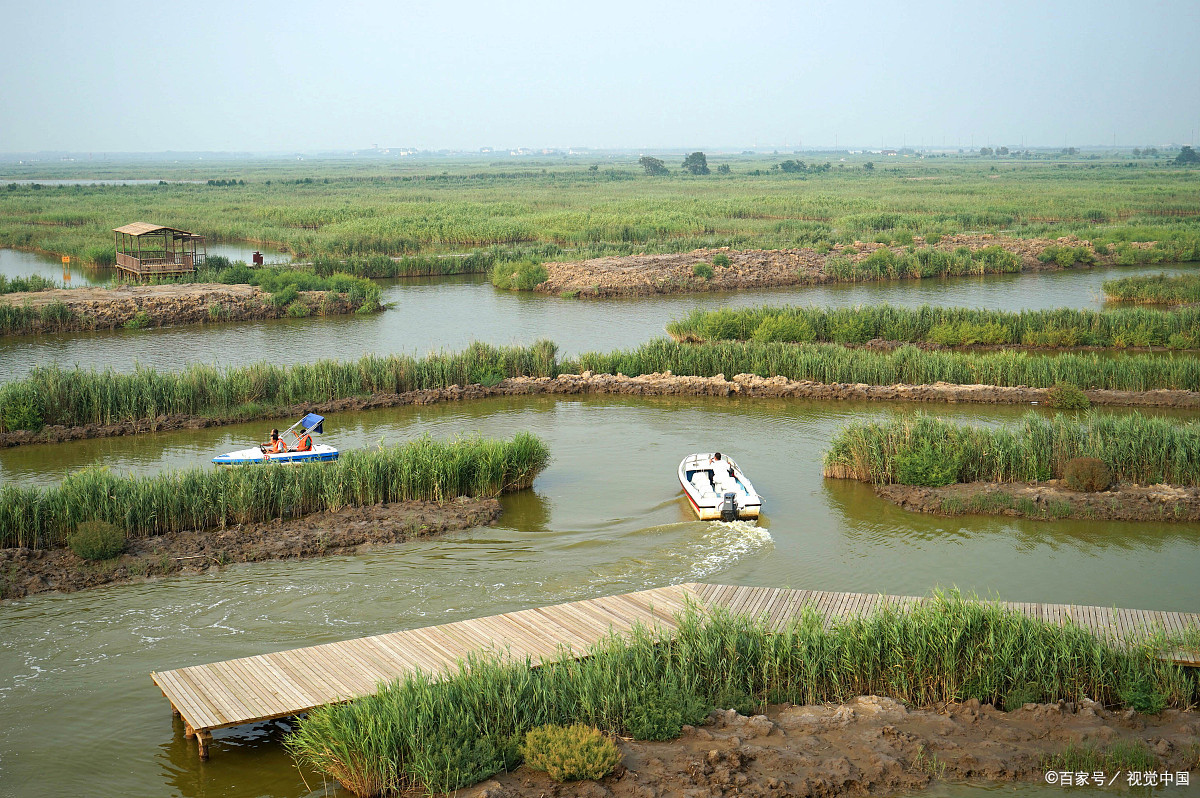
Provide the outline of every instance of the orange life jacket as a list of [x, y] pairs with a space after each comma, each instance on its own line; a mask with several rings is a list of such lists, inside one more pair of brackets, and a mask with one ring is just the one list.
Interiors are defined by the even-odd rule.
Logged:
[[310, 451], [313, 445], [311, 436], [307, 434], [301, 437], [301, 438], [297, 447], [296, 451]]
[[273, 443], [268, 445], [267, 449], [269, 453], [283, 453], [287, 452], [287, 447], [283, 439], [278, 439]]

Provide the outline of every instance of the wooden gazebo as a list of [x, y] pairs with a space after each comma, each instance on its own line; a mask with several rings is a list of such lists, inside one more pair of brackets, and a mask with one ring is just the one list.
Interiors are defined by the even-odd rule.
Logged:
[[181, 274], [194, 272], [196, 267], [204, 262], [206, 255], [203, 237], [181, 229], [141, 222], [136, 222], [115, 229], [116, 267], [129, 274], [138, 277]]

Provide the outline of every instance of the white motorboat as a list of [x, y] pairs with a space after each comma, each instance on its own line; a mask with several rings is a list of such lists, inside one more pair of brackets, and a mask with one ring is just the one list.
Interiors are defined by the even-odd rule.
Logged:
[[[717, 453], [697, 453], [686, 456], [680, 464], [678, 474], [681, 485], [690, 503], [700, 519], [729, 521], [758, 518], [761, 507], [761, 499], [748, 479], [733, 460], [724, 455], [717, 460]], [[722, 468], [721, 462], [728, 464]]]
[[263, 445], [227, 453], [213, 458], [212, 463], [219, 465], [240, 465], [278, 463], [326, 462], [337, 460], [339, 453], [337, 449], [327, 444], [313, 444], [311, 448], [299, 449], [300, 445], [306, 438], [311, 441], [311, 434], [322, 434], [324, 417], [314, 414], [307, 414], [279, 436], [286, 443], [286, 452], [268, 452], [267, 447]]

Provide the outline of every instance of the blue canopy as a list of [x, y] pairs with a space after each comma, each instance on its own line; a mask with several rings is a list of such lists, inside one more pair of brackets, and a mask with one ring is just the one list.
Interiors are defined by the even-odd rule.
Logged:
[[323, 434], [323, 425], [324, 417], [310, 413], [303, 417], [300, 421], [300, 425], [307, 431], [319, 434]]

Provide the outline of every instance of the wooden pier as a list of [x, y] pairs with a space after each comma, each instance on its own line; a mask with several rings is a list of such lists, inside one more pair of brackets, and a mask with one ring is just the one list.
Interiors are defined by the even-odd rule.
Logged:
[[[435, 674], [452, 671], [471, 654], [492, 652], [523, 661], [528, 657], [535, 663], [569, 652], [578, 656], [610, 633], [627, 634], [637, 625], [671, 631], [677, 627], [677, 617], [689, 604], [702, 611], [723, 608], [735, 613], [767, 618], [770, 625], [781, 626], [810, 606], [828, 621], [872, 614], [885, 606], [902, 607], [923, 602], [928, 598], [687, 583], [673, 586], [525, 610], [452, 623], [154, 673], [152, 678], [184, 721], [186, 735], [197, 739], [201, 758], [206, 758], [212, 730], [301, 714], [313, 708], [376, 693], [378, 685], [419, 671]], [[1200, 614], [1070, 605], [994, 602], [1033, 618], [1056, 624], [1073, 623], [1100, 636], [1129, 641], [1160, 631], [1175, 633], [1200, 626]], [[1195, 652], [1173, 652], [1168, 659], [1197, 665]]]

